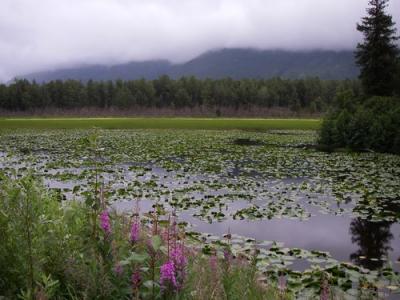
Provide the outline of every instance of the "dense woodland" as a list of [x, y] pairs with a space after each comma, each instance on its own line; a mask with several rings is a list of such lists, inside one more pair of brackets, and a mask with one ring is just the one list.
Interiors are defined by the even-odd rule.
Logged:
[[323, 112], [332, 104], [337, 94], [341, 91], [349, 90], [357, 96], [360, 92], [360, 83], [356, 80], [321, 80], [317, 78], [312, 78], [292, 80], [277, 78], [265, 80], [234, 80], [229, 78], [218, 80], [207, 79], [201, 80], [194, 77], [183, 77], [178, 80], [173, 80], [167, 76], [162, 76], [156, 80], [110, 81], [90, 81], [85, 82], [74, 80], [56, 81], [40, 84], [26, 80], [17, 80], [8, 85], [0, 85], [0, 110], [16, 112], [31, 111], [39, 109], [76, 109], [88, 107], [93, 108], [118, 108], [123, 109], [144, 107], [149, 108], [168, 108], [175, 109], [201, 107], [217, 108], [247, 109], [251, 107], [280, 108], [286, 108], [295, 111]]

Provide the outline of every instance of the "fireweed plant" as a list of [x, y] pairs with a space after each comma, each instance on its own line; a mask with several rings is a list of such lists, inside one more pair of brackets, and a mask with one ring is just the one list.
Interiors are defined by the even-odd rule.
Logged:
[[172, 213], [165, 212], [161, 214], [155, 209], [148, 214], [140, 214], [138, 204], [132, 213], [119, 214], [105, 205], [105, 200], [99, 196], [99, 206], [94, 235], [91, 216], [93, 208], [85, 203], [76, 201], [60, 202], [57, 194], [45, 190], [40, 182], [31, 175], [17, 179], [2, 176], [0, 183], [0, 233], [2, 242], [0, 246], [0, 298], [5, 299], [212, 299], [279, 299], [278, 290], [272, 285], [266, 286], [260, 282], [252, 263], [234, 257], [229, 251], [215, 250], [212, 255], [202, 253], [201, 248], [185, 236], [185, 232]]
[[95, 134], [82, 140], [82, 147], [89, 147], [94, 156], [89, 158], [96, 171], [92, 192], [86, 193], [84, 201], [62, 201], [57, 193], [46, 189], [40, 179], [31, 173], [25, 177], [0, 175], [0, 299], [20, 299], [24, 300], [43, 299], [275, 299], [282, 298], [273, 284], [267, 286], [260, 282], [253, 263], [234, 258], [229, 248], [214, 251], [211, 256], [202, 252], [200, 245], [185, 236], [184, 228], [178, 224], [174, 212], [163, 211], [162, 206], [156, 203], [149, 214], [141, 214], [138, 199], [132, 213], [118, 213], [108, 205], [106, 197], [108, 193], [107, 188], [99, 175], [102, 164], [101, 138]]

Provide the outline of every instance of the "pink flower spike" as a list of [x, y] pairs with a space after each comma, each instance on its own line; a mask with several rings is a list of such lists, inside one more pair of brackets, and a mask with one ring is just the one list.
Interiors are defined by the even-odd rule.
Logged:
[[140, 272], [136, 270], [136, 271], [133, 272], [131, 278], [131, 282], [133, 290], [137, 290], [140, 286], [141, 282], [141, 277]]
[[120, 264], [116, 264], [114, 268], [114, 271], [116, 275], [121, 276], [123, 273], [123, 268]]
[[172, 250], [170, 256], [172, 260], [177, 268], [178, 269], [182, 269], [186, 266], [187, 262], [187, 258], [185, 256], [184, 251], [184, 247], [180, 245], [178, 245], [173, 249]]
[[168, 288], [172, 288], [170, 289], [175, 290], [177, 289], [177, 284], [175, 274], [175, 266], [173, 262], [172, 261], [168, 261], [160, 267], [160, 283], [162, 290], [168, 290]]
[[170, 254], [170, 258], [174, 264], [175, 270], [176, 290], [179, 291], [183, 287], [185, 279], [186, 279], [186, 274], [187, 258], [185, 255], [184, 251], [185, 249], [183, 245], [177, 244], [172, 250]]
[[139, 240], [140, 232], [140, 222], [137, 220], [136, 220], [132, 223], [131, 228], [130, 235], [130, 239], [131, 243], [135, 243]]
[[104, 232], [107, 236], [111, 234], [111, 229], [110, 218], [107, 210], [104, 210], [100, 215], [100, 225]]
[[283, 292], [286, 290], [286, 280], [285, 276], [281, 275], [280, 274], [279, 281], [279, 289], [282, 293]]
[[217, 272], [218, 266], [218, 259], [216, 255], [214, 254], [212, 254], [209, 259], [210, 266], [211, 270], [214, 274]]

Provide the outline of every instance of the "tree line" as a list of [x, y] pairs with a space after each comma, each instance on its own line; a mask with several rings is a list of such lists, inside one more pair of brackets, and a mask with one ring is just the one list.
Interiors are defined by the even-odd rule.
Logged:
[[24, 79], [18, 79], [8, 85], [0, 84], [0, 109], [8, 111], [28, 111], [47, 108], [70, 109], [89, 107], [108, 109], [113, 107], [123, 109], [139, 107], [182, 109], [180, 108], [208, 107], [212, 108], [227, 107], [235, 109], [244, 109], [252, 107], [287, 108], [293, 111], [306, 110], [312, 112], [323, 112], [333, 103], [337, 93], [344, 90], [350, 90], [355, 94], [359, 94], [361, 90], [359, 80], [321, 80], [317, 78], [311, 78], [291, 80], [278, 78], [261, 79], [234, 80], [229, 78], [216, 80], [210, 79], [197, 79], [193, 77], [183, 77], [175, 81], [167, 76], [162, 76], [156, 80], [100, 81], [57, 80], [39, 84], [37, 82]]

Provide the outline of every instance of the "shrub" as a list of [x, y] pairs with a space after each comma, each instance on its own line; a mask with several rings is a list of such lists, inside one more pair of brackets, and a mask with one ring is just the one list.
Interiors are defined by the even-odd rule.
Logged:
[[363, 102], [358, 99], [347, 99], [338, 101], [338, 108], [334, 111], [330, 112], [324, 120], [320, 131], [319, 144], [332, 149], [341, 147], [345, 147], [356, 151], [365, 150], [371, 150], [379, 152], [384, 152], [400, 154], [400, 99], [392, 97], [372, 97]]
[[5, 290], [12, 295], [22, 291], [32, 297], [36, 283], [42, 283], [44, 273], [49, 270], [54, 276], [58, 276], [63, 264], [62, 258], [64, 252], [61, 240], [57, 237], [62, 231], [60, 222], [62, 215], [59, 208], [59, 204], [49, 197], [40, 185], [36, 184], [32, 176], [28, 176], [19, 180], [13, 181], [3, 177], [0, 189], [0, 234], [1, 238], [0, 257], [0, 290]]
[[[195, 248], [185, 244], [184, 233], [177, 225], [174, 219], [159, 221], [157, 213], [147, 219], [147, 225], [139, 219], [139, 211], [135, 211], [132, 216], [125, 214], [120, 215], [110, 209], [101, 198], [94, 199], [100, 204], [94, 208], [91, 202], [60, 202], [56, 194], [48, 192], [31, 176], [13, 180], [0, 175], [0, 299], [20, 299], [24, 300], [47, 299], [205, 299], [265, 299], [265, 295], [277, 295], [277, 288], [262, 286], [257, 280], [259, 276], [254, 265], [246, 261], [232, 260], [230, 268], [224, 268], [224, 258], [218, 258], [213, 267], [208, 267], [208, 257]], [[244, 282], [247, 288], [242, 289]]]

